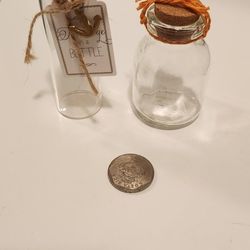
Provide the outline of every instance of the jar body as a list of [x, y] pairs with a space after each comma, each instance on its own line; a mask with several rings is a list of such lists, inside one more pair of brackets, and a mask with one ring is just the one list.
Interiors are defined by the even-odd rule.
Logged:
[[164, 129], [174, 129], [184, 127], [193, 122], [198, 116], [201, 108], [204, 86], [210, 61], [210, 56], [208, 47], [203, 39], [187, 44], [182, 44], [174, 45], [158, 41], [148, 35], [140, 42], [135, 59], [135, 69], [132, 90], [132, 106], [135, 113], [140, 119], [149, 125]]
[[[53, 30], [49, 21], [50, 16], [46, 14], [43, 18], [46, 33], [50, 48], [50, 63], [51, 73], [58, 111], [63, 115], [69, 118], [76, 119], [81, 119], [89, 117], [93, 115], [99, 111], [102, 105], [102, 95], [99, 88], [98, 83], [98, 77], [92, 77], [93, 83], [98, 92], [99, 93], [95, 93], [91, 87], [87, 78], [85, 74], [75, 74], [73, 75], [67, 74], [63, 66], [62, 60], [58, 54], [58, 48], [56, 46], [55, 31]], [[44, 9], [50, 4], [52, 3], [52, 0], [41, 0], [41, 8]]]

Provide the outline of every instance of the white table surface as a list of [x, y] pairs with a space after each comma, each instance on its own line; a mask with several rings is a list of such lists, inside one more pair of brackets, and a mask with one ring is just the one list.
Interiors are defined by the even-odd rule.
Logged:
[[[210, 78], [207, 86], [203, 112], [196, 122], [185, 128], [172, 131], [159, 130], [149, 127], [136, 118], [131, 110], [128, 97], [134, 51], [139, 41], [146, 32], [140, 24], [133, 0], [106, 0], [109, 11], [118, 75], [101, 79], [105, 99], [104, 106], [93, 119], [71, 120], [63, 117], [57, 112], [49, 76], [49, 51], [41, 20], [37, 23], [34, 34], [34, 48], [39, 59], [29, 66], [23, 64], [23, 58], [28, 29], [32, 16], [39, 8], [37, 0], [1, 0], [0, 5], [0, 28], [1, 32], [0, 61], [0, 80], [1, 84], [0, 99], [1, 120], [0, 125], [0, 250], [129, 250], [250, 250], [250, 31], [250, 1], [214, 0], [204, 2], [210, 5], [213, 24], [207, 39], [212, 55]], [[151, 161], [154, 166], [156, 175], [153, 184], [149, 189], [137, 194], [126, 194], [118, 191], [111, 186], [107, 177], [107, 168], [112, 159], [123, 153], [135, 153], [143, 155]]]

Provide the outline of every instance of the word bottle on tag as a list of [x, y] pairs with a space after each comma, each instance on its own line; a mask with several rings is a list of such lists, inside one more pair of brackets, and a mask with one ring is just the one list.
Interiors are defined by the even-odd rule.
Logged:
[[77, 0], [73, 1], [67, 0], [42, 0], [41, 5], [44, 19], [45, 28], [51, 51], [51, 66], [52, 78], [55, 90], [57, 102], [57, 106], [60, 113], [69, 118], [76, 119], [80, 119], [90, 117], [99, 111], [102, 105], [102, 95], [99, 86], [99, 82], [100, 76], [111, 75], [115, 75], [115, 67], [111, 35], [108, 20], [107, 10], [104, 3], [94, 0]]

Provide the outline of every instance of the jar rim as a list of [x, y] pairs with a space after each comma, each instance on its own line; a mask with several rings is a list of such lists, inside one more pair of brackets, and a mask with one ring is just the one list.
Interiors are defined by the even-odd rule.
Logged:
[[162, 41], [164, 42], [178, 44], [184, 44], [192, 42], [202, 38], [205, 26], [204, 20], [202, 16], [198, 16], [200, 17], [195, 22], [188, 25], [180, 26], [167, 24], [159, 20], [157, 16], [155, 14], [155, 4], [152, 4], [148, 9], [146, 14], [147, 20], [146, 28], [150, 34], [151, 35], [157, 39]]

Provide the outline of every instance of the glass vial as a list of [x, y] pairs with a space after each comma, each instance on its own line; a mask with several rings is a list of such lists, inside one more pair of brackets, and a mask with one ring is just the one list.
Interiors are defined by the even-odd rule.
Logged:
[[[55, 36], [56, 32], [52, 28], [48, 20], [51, 16], [45, 15], [43, 19], [46, 33], [50, 47], [51, 53], [51, 72], [53, 84], [55, 92], [57, 107], [59, 112], [63, 115], [68, 118], [75, 119], [81, 119], [89, 117], [97, 113], [100, 109], [102, 105], [102, 95], [99, 88], [98, 83], [98, 77], [93, 77], [91, 74], [92, 81], [97, 92], [93, 91], [93, 85], [92, 88], [86, 75], [87, 74], [78, 74], [70, 75], [66, 73], [65, 69], [62, 64], [62, 60], [58, 55], [58, 49], [56, 43]], [[40, 0], [40, 4], [42, 9], [51, 4], [53, 0]]]
[[[135, 70], [132, 87], [132, 105], [134, 112], [142, 121], [151, 126], [163, 129], [175, 129], [187, 126], [193, 122], [199, 115], [201, 107], [205, 80], [210, 61], [210, 56], [208, 47], [203, 39], [196, 40], [202, 34], [204, 26], [203, 20], [200, 16], [196, 21], [184, 26], [180, 26], [167, 24], [159, 20], [155, 12], [155, 6], [153, 5], [147, 10], [147, 28], [151, 35], [147, 34], [140, 43], [137, 52], [135, 60]], [[179, 44], [171, 44], [156, 40], [151, 36], [156, 36], [169, 39], [169, 41], [173, 40]]]

